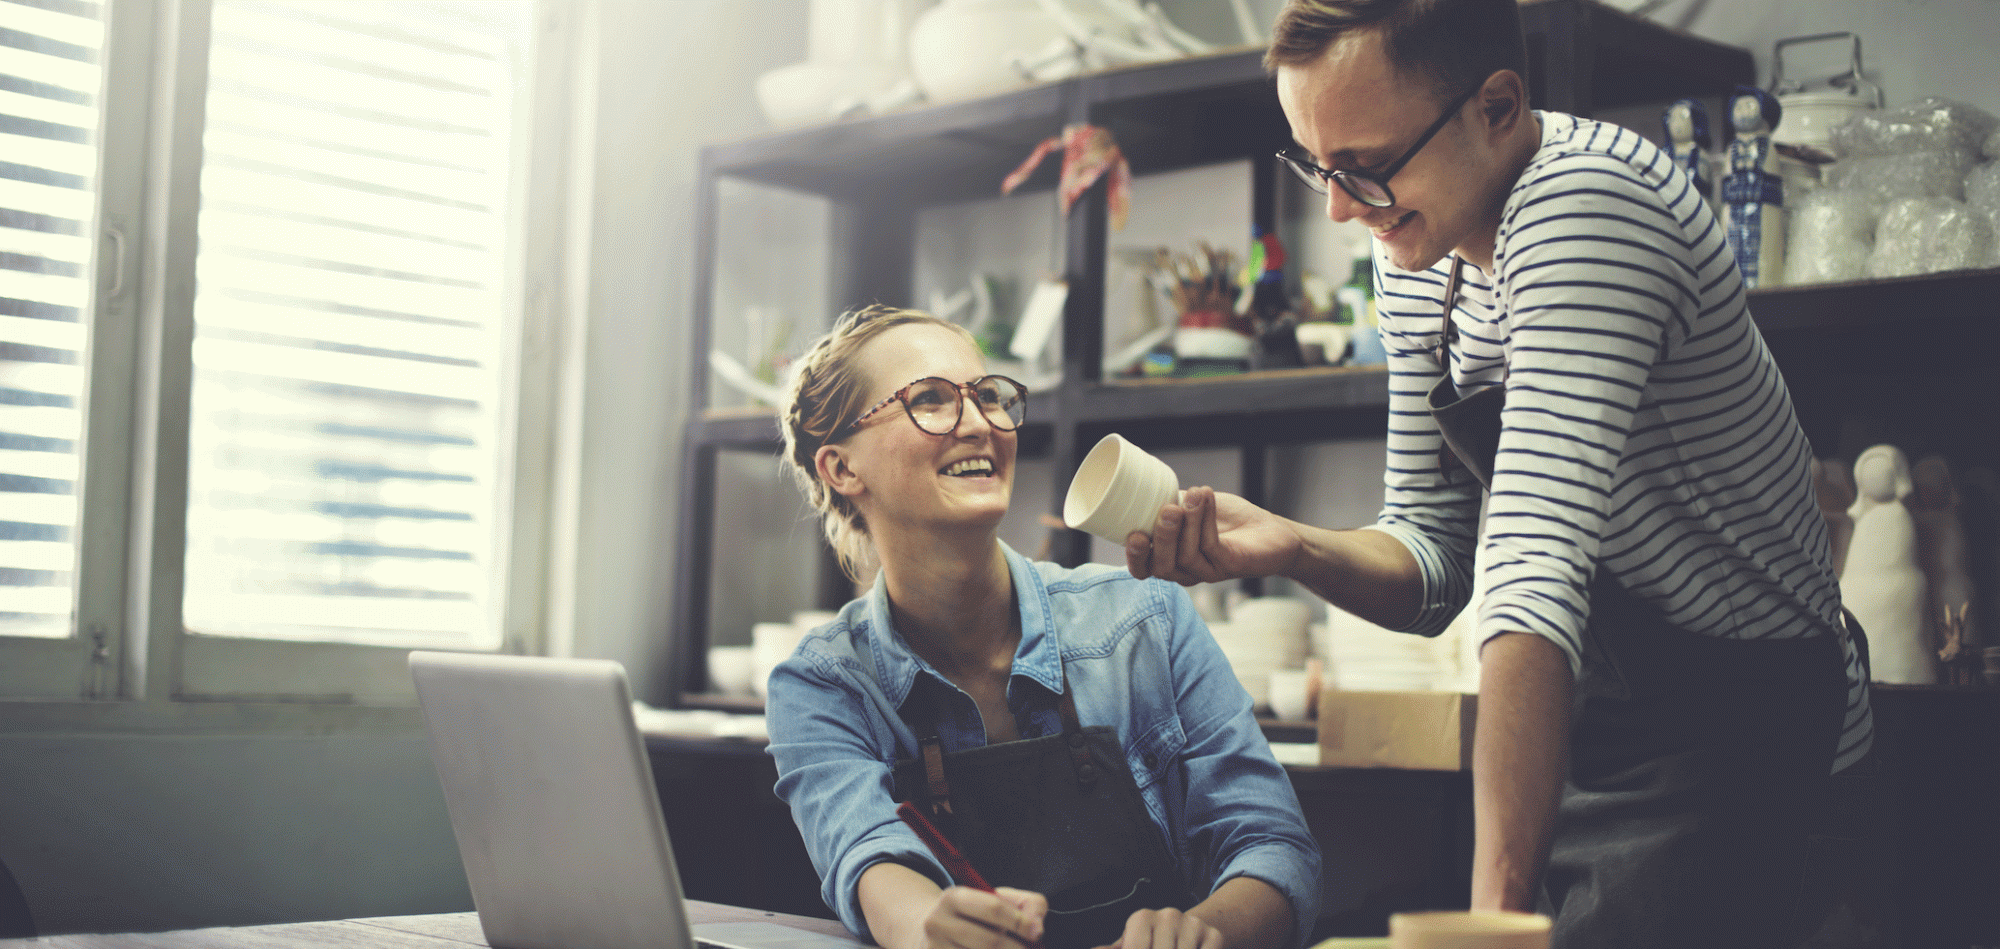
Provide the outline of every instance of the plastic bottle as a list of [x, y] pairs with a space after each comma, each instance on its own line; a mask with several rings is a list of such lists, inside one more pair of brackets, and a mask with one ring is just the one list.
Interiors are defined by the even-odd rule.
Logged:
[[1386, 353], [1381, 342], [1377, 323], [1376, 300], [1373, 288], [1372, 240], [1361, 248], [1354, 258], [1352, 271], [1348, 282], [1336, 292], [1336, 297], [1351, 316], [1353, 327], [1351, 365], [1381, 364], [1386, 362]]

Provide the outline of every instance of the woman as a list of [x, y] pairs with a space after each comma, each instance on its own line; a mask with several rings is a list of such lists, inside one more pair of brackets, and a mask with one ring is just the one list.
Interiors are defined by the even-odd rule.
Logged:
[[[825, 898], [849, 928], [889, 948], [1122, 945], [1122, 949], [1275, 949], [1302, 943], [1316, 914], [1319, 859], [1287, 777], [1269, 753], [1245, 695], [1181, 587], [1094, 565], [1073, 570], [1025, 560], [997, 538], [1009, 501], [1026, 392], [1014, 381], [986, 374], [979, 350], [966, 330], [926, 314], [877, 306], [849, 313], [801, 362], [784, 415], [785, 456], [851, 575], [871, 560], [881, 566], [872, 590], [811, 635], [770, 678], [767, 714], [780, 796], [789, 802], [822, 878]], [[938, 856], [897, 812], [903, 800], [963, 849], [976, 875]]]

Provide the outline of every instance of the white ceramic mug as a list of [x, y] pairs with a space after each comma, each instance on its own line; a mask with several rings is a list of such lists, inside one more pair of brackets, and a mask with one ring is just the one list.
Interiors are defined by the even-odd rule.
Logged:
[[1488, 911], [1436, 911], [1391, 914], [1389, 942], [1391, 949], [1545, 949], [1549, 946], [1551, 919], [1541, 914]]
[[1085, 531], [1121, 547], [1131, 532], [1150, 533], [1161, 509], [1178, 498], [1178, 479], [1172, 468], [1115, 432], [1104, 437], [1085, 457], [1069, 487], [1063, 507], [1063, 520], [1069, 527]]
[[754, 694], [760, 697], [767, 697], [767, 681], [775, 667], [789, 657], [796, 648], [802, 636], [801, 632], [793, 622], [758, 622], [753, 625], [752, 644], [754, 659], [751, 686]]
[[753, 679], [756, 669], [754, 647], [749, 645], [710, 646], [707, 657], [707, 668], [710, 691], [731, 695], [753, 695]]
[[1306, 669], [1283, 669], [1269, 672], [1269, 703], [1274, 718], [1285, 721], [1303, 721], [1308, 719], [1311, 698], [1310, 691], [1311, 683], [1316, 677]]

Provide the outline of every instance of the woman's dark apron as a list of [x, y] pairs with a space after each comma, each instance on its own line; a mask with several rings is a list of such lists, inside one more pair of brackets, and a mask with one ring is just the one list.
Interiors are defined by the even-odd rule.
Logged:
[[[1570, 763], [1543, 889], [1541, 910], [1555, 917], [1553, 949], [1623, 949], [1796, 946], [1811, 923], [1803, 892], [1809, 838], [1825, 807], [1832, 764], [1845, 714], [1847, 690], [1840, 642], [1835, 635], [1775, 641], [1728, 640], [1687, 631], [1669, 623], [1600, 567], [1593, 571], [1580, 677], [1576, 680]], [[1451, 319], [1462, 261], [1454, 259], [1438, 353], [1445, 374], [1428, 397], [1444, 443], [1440, 462], [1460, 465], [1489, 489], [1500, 436], [1504, 385], [1460, 397], [1449, 373], [1448, 350], [1456, 334]]]
[[1042, 893], [1050, 901], [1043, 942], [1047, 949], [1088, 949], [1117, 942], [1128, 917], [1137, 910], [1192, 906], [1159, 827], [1151, 819], [1112, 727], [1081, 727], [1066, 679], [1059, 703], [1062, 733], [942, 753], [937, 726], [942, 686], [920, 678], [917, 693], [905, 706], [904, 717], [920, 739], [920, 755], [895, 764], [895, 800], [913, 802], [989, 883]]

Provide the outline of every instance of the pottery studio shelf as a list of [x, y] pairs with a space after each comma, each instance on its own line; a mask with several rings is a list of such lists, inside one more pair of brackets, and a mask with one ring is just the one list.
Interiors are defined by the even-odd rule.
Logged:
[[[774, 417], [708, 409], [712, 385], [707, 362], [717, 285], [720, 182], [813, 194], [829, 200], [829, 303], [837, 310], [858, 301], [913, 303], [916, 219], [925, 208], [998, 196], [1000, 182], [1041, 142], [1077, 122], [1109, 130], [1136, 176], [1244, 160], [1251, 176], [1251, 222], [1267, 228], [1277, 224], [1278, 172], [1271, 154], [1291, 140], [1259, 47], [1237, 49], [1098, 72], [985, 97], [777, 132], [702, 150], [696, 194], [695, 324], [687, 371], [695, 408], [684, 432], [683, 484], [668, 684], [674, 695], [701, 691], [710, 612], [708, 599], [717, 538], [715, 472], [719, 451], [774, 451], [779, 444]], [[1281, 370], [1210, 379], [1138, 382], [1104, 377], [1105, 289], [1111, 231], [1102, 184], [1083, 192], [1062, 225], [1056, 248], [1069, 292], [1061, 322], [1062, 384], [1033, 397], [1023, 454], [1051, 460], [1056, 498], [1092, 444], [1107, 431], [1120, 431], [1153, 448], [1236, 448], [1245, 495], [1261, 502], [1271, 447], [1291, 443], [1381, 437], [1386, 425], [1386, 375], [1370, 369]], [[1534, 105], [1587, 114], [1606, 108], [1723, 93], [1756, 77], [1750, 54], [1635, 18], [1597, 0], [1535, 0], [1522, 6]], [[852, 592], [828, 555], [819, 584], [819, 606], [835, 606]], [[1072, 565], [1089, 558], [1089, 537], [1069, 531], [1053, 547], [1052, 558]], [[1024, 192], [1047, 192], [1057, 187], [1059, 162], [1050, 159], [1021, 186]]]

